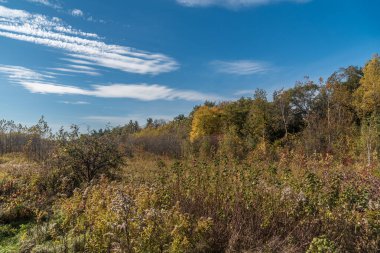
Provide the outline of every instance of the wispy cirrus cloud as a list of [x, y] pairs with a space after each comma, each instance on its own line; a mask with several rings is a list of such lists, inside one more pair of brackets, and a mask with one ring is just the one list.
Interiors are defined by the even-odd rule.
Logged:
[[0, 73], [5, 74], [8, 78], [9, 80], [17, 82], [26, 81], [41, 81], [51, 79], [55, 78], [52, 75], [48, 74], [43, 74], [24, 67], [18, 66], [4, 65], [0, 65]]
[[83, 60], [89, 62], [92, 66], [96, 66], [120, 70], [121, 71], [140, 74], [158, 74], [172, 71], [177, 69], [179, 65], [175, 60], [163, 54], [147, 52], [124, 46], [103, 43], [98, 35], [93, 33], [87, 33], [67, 25], [61, 20], [57, 18], [49, 18], [43, 15], [33, 14], [23, 10], [11, 9], [0, 5], [0, 36], [8, 38], [37, 44], [56, 49], [62, 50], [66, 55], [75, 60]]
[[79, 86], [59, 84], [55, 81], [53, 76], [39, 73], [27, 68], [16, 66], [0, 65], [0, 72], [6, 75], [10, 81], [17, 83], [32, 93], [66, 95], [75, 95], [90, 96], [102, 98], [127, 98], [145, 101], [162, 100], [175, 100], [175, 99], [191, 101], [220, 100], [223, 99], [218, 96], [190, 90], [180, 90], [157, 84], [122, 84], [100, 85], [93, 85], [88, 88], [79, 87]]
[[180, 100], [195, 101], [216, 100], [220, 100], [221, 98], [217, 96], [189, 90], [178, 90], [170, 88], [166, 86], [155, 84], [123, 84], [101, 85], [93, 85], [87, 89], [76, 86], [71, 86], [52, 83], [24, 81], [20, 83], [20, 84], [32, 93], [68, 95], [78, 95], [91, 96], [103, 98], [127, 98], [145, 101], [162, 100]]
[[100, 76], [101, 74], [97, 72], [92, 71], [80, 70], [68, 68], [50, 68], [53, 70], [61, 72], [69, 73], [80, 74], [84, 74], [92, 76]]
[[91, 103], [84, 101], [83, 101], [58, 101], [61, 103], [69, 105], [87, 105]]
[[209, 64], [218, 72], [221, 73], [237, 75], [249, 75], [268, 72], [271, 68], [271, 65], [267, 63], [258, 61], [246, 60], [228, 61], [224, 61], [216, 60], [218, 61], [213, 61]]
[[177, 2], [178, 3], [184, 6], [191, 7], [200, 7], [219, 6], [229, 8], [233, 8], [252, 7], [256, 6], [273, 4], [278, 3], [284, 2], [301, 3], [306, 3], [312, 1], [310, 0], [176, 0]]
[[51, 70], [68, 73], [80, 74], [84, 74], [92, 76], [100, 76], [101, 74], [95, 68], [83, 65], [69, 64], [68, 64], [63, 67], [57, 68], [51, 68]]
[[57, 2], [53, 2], [49, 0], [28, 0], [26, 1], [40, 4], [50, 7], [57, 9], [61, 8], [61, 7]]

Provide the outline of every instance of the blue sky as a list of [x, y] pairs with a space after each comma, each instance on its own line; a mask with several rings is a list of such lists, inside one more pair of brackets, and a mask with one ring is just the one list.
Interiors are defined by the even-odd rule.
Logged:
[[380, 21], [378, 17], [380, 2], [371, 0], [156, 0], [64, 0], [0, 0], [0, 118], [12, 119], [25, 124], [33, 124], [43, 114], [53, 127], [66, 126], [73, 123], [94, 128], [103, 127], [109, 122], [114, 126], [125, 123], [132, 119], [144, 123], [147, 117], [169, 119], [179, 114], [188, 114], [194, 106], [206, 100], [218, 101], [236, 99], [242, 96], [249, 96], [257, 88], [263, 88], [270, 93], [283, 87], [290, 87], [307, 75], [314, 79], [326, 77], [339, 68], [351, 65], [362, 65], [374, 54], [380, 52]]

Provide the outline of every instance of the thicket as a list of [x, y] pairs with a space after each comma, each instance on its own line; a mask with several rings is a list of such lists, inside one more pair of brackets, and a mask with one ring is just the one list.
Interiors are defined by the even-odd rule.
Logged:
[[197, 107], [187, 116], [181, 115], [170, 121], [148, 119], [144, 127], [132, 121], [124, 126], [83, 133], [75, 125], [68, 131], [62, 129], [54, 135], [43, 118], [35, 126], [28, 128], [3, 120], [0, 124], [0, 217], [0, 252], [376, 252], [380, 251], [380, 175], [379, 171], [380, 83], [380, 58], [376, 55], [363, 68], [351, 67], [341, 69], [325, 80], [313, 81], [307, 78], [290, 89], [277, 90], [270, 99], [264, 90], [258, 90], [250, 97], [217, 104], [209, 101]]

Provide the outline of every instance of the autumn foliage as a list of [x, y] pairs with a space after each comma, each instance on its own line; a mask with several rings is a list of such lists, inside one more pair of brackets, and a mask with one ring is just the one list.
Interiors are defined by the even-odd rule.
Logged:
[[379, 169], [380, 139], [380, 58], [375, 56], [362, 68], [352, 66], [338, 70], [326, 80], [313, 81], [308, 78], [290, 88], [275, 91], [272, 98], [263, 90], [257, 90], [249, 97], [219, 103], [207, 102], [195, 108], [188, 116], [180, 115], [170, 121], [148, 119], [144, 127], [132, 121], [123, 126], [86, 132], [76, 126], [53, 133], [43, 118], [35, 126], [27, 127], [5, 120], [0, 122], [0, 252], [233, 252], [380, 252], [380, 174]]

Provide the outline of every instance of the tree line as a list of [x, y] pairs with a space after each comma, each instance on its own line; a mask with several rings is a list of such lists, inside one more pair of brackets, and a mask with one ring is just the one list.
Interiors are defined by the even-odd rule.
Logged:
[[[220, 150], [238, 158], [243, 158], [255, 151], [272, 157], [276, 149], [280, 148], [302, 153], [307, 156], [319, 154], [327, 154], [347, 160], [363, 157], [370, 166], [377, 157], [379, 146], [380, 88], [380, 58], [376, 55], [363, 67], [351, 66], [337, 70], [326, 80], [321, 79], [316, 82], [306, 77], [305, 80], [297, 82], [294, 87], [275, 91], [271, 97], [262, 89], [257, 89], [251, 97], [243, 97], [236, 101], [229, 101], [217, 103], [206, 101], [203, 105], [195, 106], [188, 116], [180, 115], [168, 122], [163, 120], [149, 118], [143, 127], [136, 121], [131, 121], [123, 126], [92, 131], [91, 135], [101, 136], [106, 135], [113, 137], [125, 154], [131, 154], [137, 151], [146, 151], [156, 154], [174, 157], [182, 157], [192, 153], [204, 152], [207, 156]], [[15, 152], [27, 152], [29, 156], [38, 159], [45, 159], [57, 139], [57, 134], [53, 134], [45, 121], [42, 117], [36, 126], [28, 127], [18, 125], [11, 121], [0, 120], [0, 153]]]

